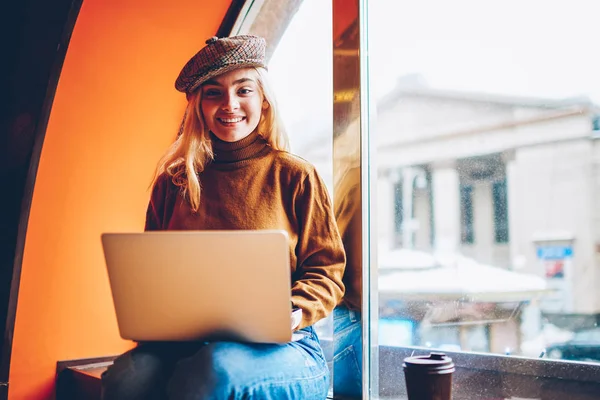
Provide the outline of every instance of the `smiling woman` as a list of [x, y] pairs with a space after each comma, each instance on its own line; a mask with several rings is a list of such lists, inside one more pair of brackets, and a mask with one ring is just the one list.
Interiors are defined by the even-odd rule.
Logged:
[[[146, 216], [146, 230], [252, 230], [275, 229], [286, 231], [289, 245], [291, 285], [290, 303], [302, 311], [299, 323], [292, 329], [300, 333], [289, 343], [254, 343], [217, 340], [206, 343], [202, 338], [185, 344], [168, 342], [141, 343], [133, 349], [118, 357], [102, 377], [103, 399], [116, 399], [190, 398], [215, 399], [234, 398], [289, 399], [296, 398], [322, 400], [326, 395], [329, 385], [329, 370], [313, 325], [331, 313], [344, 293], [343, 275], [345, 255], [325, 185], [311, 164], [291, 154], [279, 145], [287, 141], [277, 121], [274, 98], [262, 91], [267, 85], [264, 69], [265, 39], [255, 36], [245, 35], [211, 39], [186, 65], [177, 79], [177, 88], [186, 94], [188, 105], [181, 133], [159, 163]], [[242, 264], [238, 268], [250, 268]]]
[[274, 96], [268, 84], [264, 61], [265, 40], [255, 36], [241, 35], [236, 37], [218, 40], [214, 37], [206, 41], [207, 46], [191, 58], [181, 71], [174, 86], [186, 95], [188, 102], [178, 138], [170, 147], [158, 164], [154, 179], [154, 184], [165, 171], [187, 193], [192, 210], [198, 210], [201, 187], [197, 174], [202, 172], [215, 155], [211, 138], [215, 137], [224, 142], [235, 142], [243, 139], [254, 132], [267, 142], [273, 150], [288, 150], [288, 140], [279, 116]]
[[[155, 161], [174, 139], [186, 104], [172, 89], [172, 79], [194, 49], [216, 31], [231, 4], [245, 5], [232, 34], [248, 32], [268, 37], [269, 72], [280, 94], [295, 151], [314, 164], [339, 201], [352, 203], [358, 234], [349, 247], [363, 277], [362, 321], [363, 355], [364, 388], [375, 396], [403, 398], [402, 358], [434, 348], [446, 351], [457, 364], [455, 398], [541, 398], [598, 399], [600, 359], [587, 353], [588, 344], [597, 347], [598, 337], [589, 337], [590, 343], [575, 340], [600, 322], [598, 258], [597, 200], [598, 140], [598, 63], [594, 51], [596, 4], [594, 0], [500, 2], [491, 8], [476, 0], [422, 1], [368, 0], [270, 0], [236, 1], [181, 0], [168, 7], [158, 1], [109, 2], [88, 0], [69, 17], [75, 26], [50, 114], [53, 89], [58, 83], [58, 60], [50, 80], [38, 71], [41, 59], [53, 61], [54, 54], [64, 54], [71, 30], [67, 27], [61, 39], [43, 46], [25, 46], [28, 40], [46, 41], [44, 27], [55, 23], [42, 0], [11, 1], [23, 5], [21, 11], [2, 14], [8, 19], [22, 16], [12, 50], [14, 79], [7, 113], [8, 157], [0, 158], [0, 166], [22, 158], [35, 131], [32, 161], [11, 165], [1, 174], [16, 202], [4, 210], [3, 224], [23, 208], [20, 223], [13, 220], [9, 240], [19, 235], [16, 253], [0, 260], [7, 282], [14, 270], [9, 317], [17, 322], [6, 329], [0, 384], [0, 400], [6, 387], [10, 357], [10, 400], [52, 398], [56, 361], [123, 353], [133, 345], [119, 339], [98, 237], [104, 230], [141, 230]], [[230, 168], [232, 143], [254, 152], [274, 104], [260, 65], [253, 65], [246, 83], [214, 76], [197, 90], [186, 116], [213, 115], [206, 122], [210, 152], [219, 174]], [[444, 279], [407, 280], [414, 271], [398, 271], [398, 281], [412, 289], [426, 289], [416, 299], [396, 284], [393, 299], [377, 289], [379, 270], [387, 253], [398, 261], [415, 262], [401, 247], [425, 254], [448, 249], [476, 261], [483, 284], [495, 283], [490, 271], [527, 273], [531, 279], [512, 280], [512, 287], [541, 280], [553, 295], [531, 296], [530, 288], [518, 295], [529, 296], [519, 307], [507, 307], [506, 301], [477, 301], [462, 290], [445, 300], [431, 290]], [[345, 135], [359, 158], [353, 173], [355, 197], [332, 188], [345, 152], [340, 147]], [[246, 102], [259, 96], [261, 120], [254, 128]], [[586, 94], [593, 100], [522, 97], [526, 94], [552, 97]], [[369, 137], [369, 111], [377, 111], [377, 134]], [[182, 164], [205, 164], [182, 153], [172, 153]], [[149, 230], [165, 223], [150, 209]], [[464, 264], [439, 267], [456, 278]], [[545, 359], [549, 356], [590, 361], [569, 362]], [[29, 184], [10, 185], [30, 172]], [[246, 185], [239, 184], [231, 192], [247, 193]], [[324, 188], [313, 173], [307, 182]], [[468, 205], [463, 204], [463, 188], [469, 188]], [[360, 64], [363, 75], [348, 73]], [[466, 228], [471, 239], [460, 239]], [[181, 131], [181, 141], [193, 139]], [[379, 93], [368, 97], [369, 86]], [[339, 340], [330, 353], [339, 353]], [[226, 138], [232, 132], [243, 139]], [[335, 377], [347, 375], [338, 368]]]

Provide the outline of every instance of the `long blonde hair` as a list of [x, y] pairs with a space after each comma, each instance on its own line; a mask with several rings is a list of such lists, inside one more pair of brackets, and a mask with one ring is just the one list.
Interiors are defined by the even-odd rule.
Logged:
[[[193, 211], [197, 211], [200, 203], [201, 187], [199, 179], [199, 175], [213, 159], [213, 151], [209, 131], [204, 121], [201, 109], [202, 90], [200, 88], [190, 95], [184, 116], [183, 126], [178, 137], [161, 158], [157, 165], [151, 187], [153, 187], [160, 176], [166, 173], [172, 180], [174, 184], [180, 187], [184, 196], [188, 200]], [[279, 114], [273, 91], [269, 84], [266, 70], [262, 68], [253, 68], [257, 73], [258, 85], [268, 106], [262, 109], [261, 116], [257, 128], [258, 134], [264, 138], [271, 147], [277, 150], [289, 151], [289, 141]]]

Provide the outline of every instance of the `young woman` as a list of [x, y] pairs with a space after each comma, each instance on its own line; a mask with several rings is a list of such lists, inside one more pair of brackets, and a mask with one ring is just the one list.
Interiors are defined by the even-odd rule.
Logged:
[[188, 103], [180, 134], [158, 165], [146, 219], [146, 230], [284, 229], [289, 233], [292, 284], [291, 303], [302, 310], [302, 320], [296, 329], [303, 331], [302, 339], [285, 344], [260, 344], [227, 342], [145, 343], [118, 357], [102, 378], [104, 399], [304, 399], [325, 399], [329, 386], [329, 373], [319, 341], [311, 325], [329, 314], [339, 302], [345, 292], [342, 280], [345, 263], [345, 255], [326, 188], [311, 164], [287, 152], [287, 140], [279, 120], [275, 102], [266, 80], [265, 40], [254, 36], [243, 35], [229, 38], [213, 38], [185, 65], [176, 82], [176, 89], [187, 94]]

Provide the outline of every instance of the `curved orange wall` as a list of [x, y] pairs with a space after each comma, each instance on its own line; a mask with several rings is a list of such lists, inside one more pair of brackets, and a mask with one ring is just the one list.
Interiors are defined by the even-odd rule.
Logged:
[[16, 319], [10, 375], [9, 399], [47, 399], [53, 397], [56, 361], [118, 354], [132, 346], [119, 338], [100, 242], [100, 233], [107, 231], [142, 231], [149, 194], [148, 188], [156, 162], [176, 134], [186, 99], [172, 87], [181, 66], [217, 31], [231, 0], [180, 0], [173, 2], [158, 0], [85, 0], [76, 23], [59, 82], [39, 165], [27, 233]]

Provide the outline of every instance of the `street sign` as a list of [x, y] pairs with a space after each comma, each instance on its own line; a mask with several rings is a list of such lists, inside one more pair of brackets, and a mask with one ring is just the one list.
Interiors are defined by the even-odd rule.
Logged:
[[537, 256], [539, 260], [543, 262], [545, 273], [547, 278], [564, 278], [565, 272], [565, 264], [571, 260], [573, 256], [573, 248], [569, 245], [547, 245], [537, 247]]
[[567, 258], [573, 256], [573, 251], [572, 246], [566, 246], [541, 246], [537, 248], [537, 257], [542, 260], [557, 260]]

